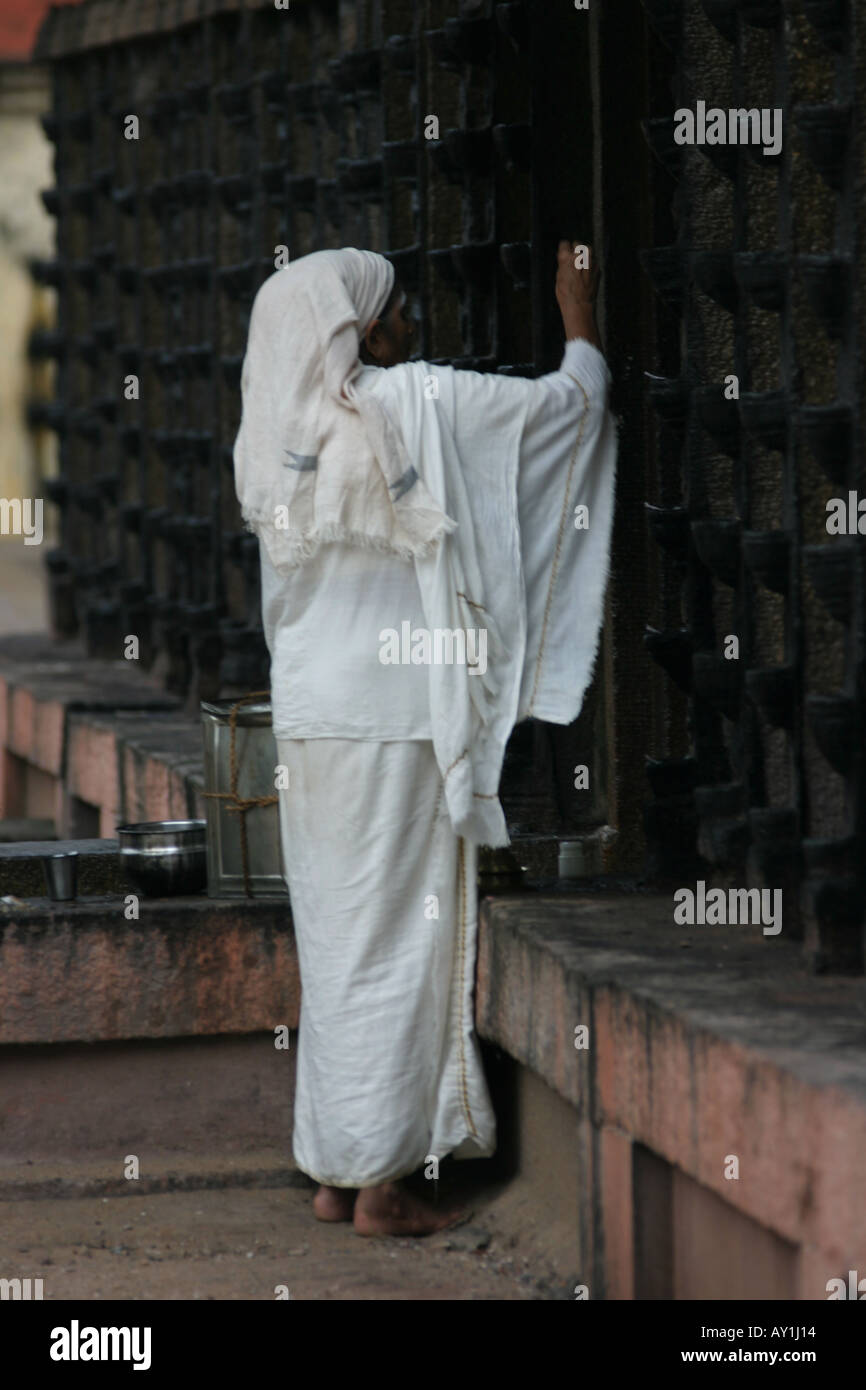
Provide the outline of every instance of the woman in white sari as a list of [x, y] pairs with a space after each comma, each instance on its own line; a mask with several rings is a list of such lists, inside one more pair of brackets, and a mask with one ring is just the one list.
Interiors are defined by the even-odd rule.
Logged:
[[426, 1234], [456, 1219], [408, 1192], [399, 1180], [423, 1166], [432, 1175], [443, 1157], [487, 1157], [495, 1148], [495, 1123], [473, 1025], [478, 846], [509, 843], [497, 790], [505, 744], [516, 720], [532, 716], [565, 724], [577, 717], [592, 671], [602, 618], [613, 506], [616, 434], [607, 403], [609, 373], [599, 348], [594, 312], [597, 271], [578, 267], [571, 243], [561, 243], [556, 288], [567, 339], [561, 370], [531, 382], [410, 362], [412, 327], [389, 261], [353, 248], [312, 254], [269, 277], [254, 302], [242, 379], [243, 417], [235, 449], [236, 486], [245, 522], [260, 537], [263, 624], [271, 656], [272, 703], [279, 761], [288, 769], [288, 787], [280, 793], [281, 834], [302, 982], [293, 1144], [297, 1165], [320, 1184], [313, 1211], [322, 1220], [353, 1219], [358, 1234]]

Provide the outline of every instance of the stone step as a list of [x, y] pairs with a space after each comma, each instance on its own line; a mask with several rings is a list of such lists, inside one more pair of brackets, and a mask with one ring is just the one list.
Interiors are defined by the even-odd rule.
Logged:
[[264, 1150], [241, 1154], [179, 1154], [175, 1152], [148, 1152], [142, 1155], [139, 1175], [135, 1179], [124, 1176], [122, 1156], [115, 1162], [90, 1158], [0, 1161], [0, 1201], [73, 1198], [139, 1196], [150, 1193], [186, 1192], [232, 1188], [260, 1189], [315, 1186], [312, 1181], [294, 1165], [289, 1147], [278, 1150]]
[[46, 898], [47, 890], [41, 858], [48, 854], [74, 850], [78, 852], [77, 896], [83, 897], [116, 893], [124, 894], [130, 891], [121, 870], [118, 839], [57, 840], [44, 837], [0, 844], [0, 896], [10, 895], [22, 898]]
[[234, 1306], [241, 1300], [273, 1301], [286, 1295], [294, 1302], [348, 1300], [475, 1301], [572, 1300], [569, 1282], [548, 1274], [544, 1255], [522, 1235], [499, 1226], [495, 1197], [473, 1191], [474, 1223], [419, 1240], [359, 1239], [350, 1223], [320, 1223], [313, 1217], [311, 1189], [290, 1184], [149, 1192], [137, 1182], [127, 1182], [125, 1196], [96, 1195], [64, 1200], [18, 1198], [6, 1204], [0, 1238], [0, 1264], [5, 1278], [29, 1279], [28, 1294], [46, 1302], [112, 1301], [129, 1302], [214, 1300]]
[[19, 842], [42, 841], [50, 841], [57, 840], [55, 822], [49, 818], [30, 818], [24, 817], [0, 819], [0, 845]]
[[298, 966], [288, 899], [212, 899], [203, 893], [174, 898], [140, 899], [136, 918], [127, 915], [135, 905], [126, 905], [128, 891], [54, 903], [44, 897], [13, 903], [0, 902], [0, 1044], [106, 1042], [126, 1039], [213, 1036], [274, 1030], [277, 1025], [297, 1026], [300, 990]]

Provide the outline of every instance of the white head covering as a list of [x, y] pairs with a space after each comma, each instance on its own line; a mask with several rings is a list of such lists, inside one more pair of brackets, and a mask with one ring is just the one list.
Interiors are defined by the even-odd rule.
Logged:
[[394, 284], [394, 267], [384, 257], [365, 250], [346, 248], [312, 253], [275, 272], [259, 289], [252, 310], [242, 374], [242, 418], [234, 450], [236, 490], [245, 524], [262, 538], [276, 571], [284, 574], [315, 553], [323, 541], [342, 541], [389, 551], [408, 558], [427, 555], [456, 524], [435, 502], [407, 456], [401, 435], [376, 397], [355, 390], [354, 382], [360, 371], [359, 346], [362, 333], [387, 301]]

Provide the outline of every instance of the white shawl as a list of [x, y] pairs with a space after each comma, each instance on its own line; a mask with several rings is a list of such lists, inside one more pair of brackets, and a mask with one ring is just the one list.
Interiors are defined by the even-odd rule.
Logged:
[[277, 572], [284, 574], [314, 554], [323, 541], [339, 540], [386, 550], [410, 558], [431, 549], [455, 525], [434, 503], [407, 456], [401, 437], [373, 397], [360, 398], [354, 386], [362, 367], [359, 357], [360, 336], [389, 297], [394, 281], [393, 265], [375, 252], [348, 248], [311, 253], [276, 272], [263, 283], [253, 304], [242, 371], [242, 418], [234, 449], [235, 484], [244, 524], [262, 538]]
[[[454, 832], [481, 845], [507, 846], [509, 839], [498, 790], [506, 742], [516, 721], [530, 716], [565, 725], [577, 717], [592, 674], [602, 624], [613, 513], [617, 443], [615, 421], [606, 404], [610, 374], [600, 352], [582, 342], [580, 376], [574, 376], [582, 408], [570, 454], [545, 467], [530, 458], [519, 468], [520, 444], [534, 383], [417, 362], [363, 372], [358, 387], [378, 397], [400, 429], [408, 452], [434, 499], [459, 525], [432, 554], [414, 558], [426, 619], [430, 629], [488, 628], [488, 686], [495, 693], [486, 714], [472, 697], [479, 679], [461, 665], [441, 663], [429, 667], [433, 741]], [[589, 526], [576, 526], [575, 507], [587, 506]], [[453, 556], [462, 557], [463, 582], [455, 582]]]

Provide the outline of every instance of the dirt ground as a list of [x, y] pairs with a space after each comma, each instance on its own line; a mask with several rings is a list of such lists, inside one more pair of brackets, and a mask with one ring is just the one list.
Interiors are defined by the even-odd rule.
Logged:
[[469, 1223], [424, 1239], [367, 1239], [356, 1236], [350, 1223], [322, 1224], [312, 1216], [312, 1187], [221, 1188], [192, 1191], [148, 1191], [109, 1196], [5, 1197], [0, 1204], [0, 1276], [42, 1278], [44, 1300], [275, 1300], [277, 1286], [285, 1286], [292, 1300], [534, 1300], [565, 1297], [522, 1239], [497, 1231], [496, 1194], [474, 1195]]

